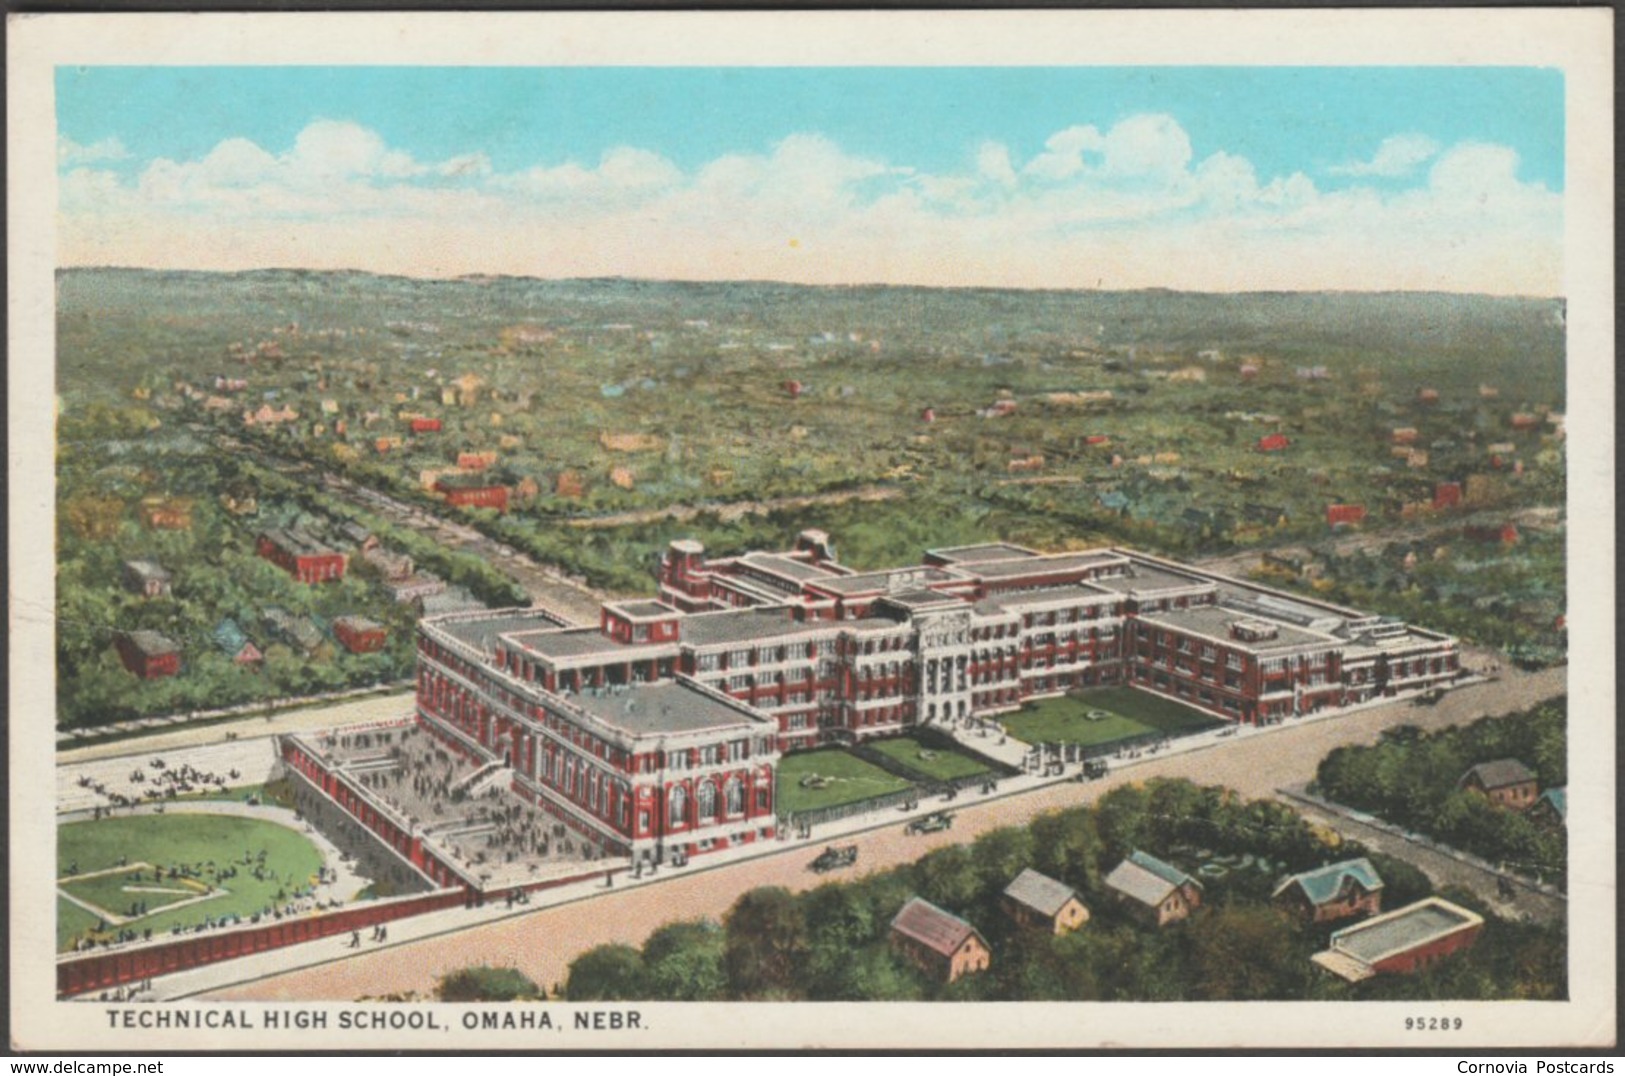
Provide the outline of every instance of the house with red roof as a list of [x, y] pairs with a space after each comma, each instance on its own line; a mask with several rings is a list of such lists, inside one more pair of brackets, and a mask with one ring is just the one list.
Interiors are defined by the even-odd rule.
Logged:
[[991, 951], [984, 938], [970, 923], [916, 896], [905, 905], [891, 923], [891, 940], [894, 947], [928, 974], [945, 982], [952, 982], [963, 976], [986, 970], [991, 961]]

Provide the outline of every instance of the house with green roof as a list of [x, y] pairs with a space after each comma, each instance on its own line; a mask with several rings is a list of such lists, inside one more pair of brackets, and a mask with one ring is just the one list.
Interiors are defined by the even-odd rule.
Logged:
[[1562, 829], [1566, 827], [1566, 786], [1546, 789], [1526, 815], [1535, 824], [1555, 829]]
[[211, 634], [212, 639], [217, 649], [237, 665], [247, 665], [258, 664], [264, 656], [235, 620], [227, 617], [217, 625]]
[[1125, 909], [1155, 926], [1162, 927], [1185, 918], [1201, 905], [1203, 888], [1200, 882], [1178, 868], [1139, 850], [1135, 850], [1108, 874], [1104, 881], [1105, 888]]
[[1362, 857], [1330, 864], [1284, 878], [1273, 891], [1272, 898], [1277, 904], [1301, 915], [1310, 922], [1319, 923], [1380, 913], [1383, 881], [1368, 859]]

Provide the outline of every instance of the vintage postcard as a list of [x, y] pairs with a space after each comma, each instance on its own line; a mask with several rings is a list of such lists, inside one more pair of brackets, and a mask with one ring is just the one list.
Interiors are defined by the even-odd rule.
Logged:
[[14, 16], [9, 28], [11, 1046], [27, 1050], [1366, 1048], [1607, 1047], [1615, 1042], [1611, 14], [1608, 10]]

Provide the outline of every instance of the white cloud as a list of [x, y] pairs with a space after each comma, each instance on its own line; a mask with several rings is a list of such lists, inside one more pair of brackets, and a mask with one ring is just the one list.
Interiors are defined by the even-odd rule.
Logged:
[[111, 136], [87, 145], [80, 144], [65, 136], [59, 136], [57, 143], [57, 158], [59, 167], [71, 167], [86, 164], [127, 159], [130, 155], [120, 139]]
[[[341, 265], [426, 275], [491, 271], [559, 276], [612, 274], [717, 279], [752, 277], [807, 281], [1202, 288], [1422, 287], [1554, 294], [1561, 283], [1562, 195], [1517, 179], [1517, 155], [1507, 147], [1472, 143], [1427, 152], [1433, 166], [1403, 187], [1358, 184], [1323, 192], [1304, 174], [1260, 176], [1252, 161], [1222, 149], [1197, 159], [1186, 131], [1169, 115], [1130, 116], [1106, 130], [1082, 123], [1057, 131], [1025, 162], [1001, 142], [985, 142], [963, 166], [930, 173], [850, 151], [816, 132], [792, 134], [762, 151], [727, 153], [688, 171], [647, 147], [615, 146], [593, 163], [562, 161], [502, 173], [479, 151], [436, 162], [419, 161], [358, 124], [326, 120], [313, 123], [280, 155], [243, 139], [227, 139], [196, 161], [153, 160], [138, 172], [65, 165], [61, 188], [63, 261], [160, 265], [227, 268], [269, 264]], [[1389, 150], [1384, 167], [1418, 154]]]
[[1360, 162], [1352, 162], [1331, 167], [1328, 172], [1338, 175], [1395, 178], [1410, 175], [1420, 165], [1436, 155], [1440, 148], [1434, 140], [1422, 134], [1408, 133], [1387, 137], [1379, 146], [1371, 160]]

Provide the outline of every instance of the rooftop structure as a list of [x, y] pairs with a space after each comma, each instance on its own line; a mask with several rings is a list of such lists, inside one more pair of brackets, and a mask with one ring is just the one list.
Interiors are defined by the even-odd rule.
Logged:
[[1483, 925], [1483, 917], [1438, 897], [1432, 897], [1332, 933], [1329, 948], [1311, 958], [1316, 964], [1348, 980], [1357, 982], [1381, 973], [1409, 973], [1472, 945]]

